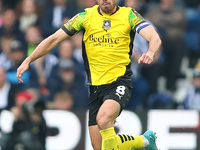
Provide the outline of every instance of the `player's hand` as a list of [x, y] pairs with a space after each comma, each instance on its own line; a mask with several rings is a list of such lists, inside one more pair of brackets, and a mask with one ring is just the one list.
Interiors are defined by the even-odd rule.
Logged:
[[143, 55], [138, 59], [138, 64], [144, 63], [145, 64], [151, 64], [153, 61], [154, 54], [150, 53], [146, 52], [148, 53], [141, 54]]
[[25, 60], [18, 68], [17, 71], [17, 75], [16, 76], [19, 82], [22, 83], [23, 83], [23, 80], [21, 78], [24, 72], [28, 70], [29, 66], [29, 62], [28, 64]]

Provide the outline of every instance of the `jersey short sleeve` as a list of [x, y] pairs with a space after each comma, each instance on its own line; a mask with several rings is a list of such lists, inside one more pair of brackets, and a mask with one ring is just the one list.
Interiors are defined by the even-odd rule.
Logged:
[[77, 33], [83, 29], [83, 23], [86, 15], [86, 11], [81, 13], [80, 13], [76, 15], [72, 18], [66, 23], [62, 26], [62, 28], [67, 34], [71, 36]]
[[145, 21], [145, 20], [138, 12], [133, 9], [130, 11], [129, 20], [132, 30], [137, 31], [135, 32], [139, 33], [139, 31], [145, 27], [151, 25], [149, 23]]

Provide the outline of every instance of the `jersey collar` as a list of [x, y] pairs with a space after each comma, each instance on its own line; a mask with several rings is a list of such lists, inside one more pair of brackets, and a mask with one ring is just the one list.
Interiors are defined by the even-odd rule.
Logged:
[[[100, 11], [100, 7], [98, 5], [98, 13], [103, 16], [103, 15]], [[119, 9], [119, 7], [118, 5], [116, 11], [110, 14], [111, 15], [115, 14]]]

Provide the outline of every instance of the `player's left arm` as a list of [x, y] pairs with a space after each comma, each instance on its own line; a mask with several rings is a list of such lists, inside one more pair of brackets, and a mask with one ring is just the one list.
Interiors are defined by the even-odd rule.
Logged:
[[158, 53], [160, 49], [161, 45], [161, 40], [158, 34], [155, 30], [153, 26], [150, 25], [146, 27], [141, 29], [139, 32], [140, 35], [149, 42], [149, 47], [146, 53], [144, 53], [138, 60], [139, 65], [141, 63], [150, 64], [152, 63], [154, 58]]

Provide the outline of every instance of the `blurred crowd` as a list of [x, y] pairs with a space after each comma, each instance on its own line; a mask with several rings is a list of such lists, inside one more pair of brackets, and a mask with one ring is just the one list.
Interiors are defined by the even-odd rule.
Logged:
[[[47, 109], [76, 110], [86, 110], [88, 107], [88, 93], [87, 80], [82, 57], [82, 38], [83, 34], [82, 31], [71, 38], [66, 40], [56, 47], [48, 54], [32, 63], [28, 71], [24, 73], [23, 78], [24, 84], [18, 83], [16, 76], [16, 70], [23, 60], [32, 53], [36, 46], [45, 38], [52, 34], [72, 17], [86, 8], [97, 4], [96, 0], [0, 0], [0, 113], [3, 109], [12, 111], [15, 117], [15, 121], [13, 128], [16, 132], [13, 133], [12, 138], [6, 137], [3, 140], [13, 143], [17, 143], [15, 137], [20, 137], [22, 139], [27, 139], [27, 132], [20, 132], [35, 128], [39, 131], [34, 132], [39, 138], [35, 145], [35, 149], [44, 149], [45, 142], [44, 131], [46, 127], [45, 121], [42, 115], [42, 110]], [[118, 0], [118, 5], [131, 7], [136, 10], [156, 28], [162, 40], [162, 47], [160, 52], [155, 58], [154, 62], [150, 65], [137, 65], [137, 59], [148, 50], [148, 42], [143, 39], [140, 35], [136, 34], [132, 58], [133, 82], [133, 91], [131, 99], [125, 109], [137, 110], [156, 109], [193, 109], [200, 110], [200, 9], [200, 2], [197, 0]], [[25, 142], [27, 147], [32, 147], [31, 143]]]

